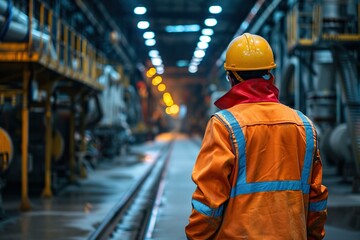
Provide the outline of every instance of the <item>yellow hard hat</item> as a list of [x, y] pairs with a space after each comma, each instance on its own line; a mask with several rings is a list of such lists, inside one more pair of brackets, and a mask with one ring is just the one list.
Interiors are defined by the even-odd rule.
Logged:
[[276, 66], [274, 59], [272, 50], [268, 42], [262, 37], [254, 34], [244, 33], [244, 34], [233, 39], [228, 46], [226, 54], [226, 59], [224, 65], [225, 70], [232, 71], [241, 71], [262, 70], [266, 70], [275, 68]]

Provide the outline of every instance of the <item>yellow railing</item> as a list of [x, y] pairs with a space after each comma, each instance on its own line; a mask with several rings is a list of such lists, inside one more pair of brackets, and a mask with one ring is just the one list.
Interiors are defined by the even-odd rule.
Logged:
[[[328, 4], [326, 0], [321, 4], [310, 1], [302, 1], [295, 4], [287, 16], [288, 49], [298, 46], [314, 46], [323, 41], [329, 40], [344, 41], [360, 41], [360, 4], [357, 4], [356, 18], [352, 18], [352, 22], [344, 21], [344, 29], [335, 33], [333, 32], [329, 32], [326, 28], [325, 18], [323, 13], [325, 4]], [[347, 1], [339, 1], [337, 2], [331, 1], [332, 6], [341, 9], [346, 8]], [[353, 24], [357, 26], [352, 28], [346, 26], [349, 24]], [[335, 16], [341, 18], [345, 18], [349, 16]]]
[[[45, 3], [39, 0], [28, 0], [28, 14], [29, 18], [27, 26], [29, 34], [28, 42], [18, 43], [0, 43], [0, 49], [2, 57], [0, 55], [0, 61], [37, 61], [64, 76], [96, 87], [102, 87], [96, 82], [101, 73], [102, 65], [105, 64], [105, 57], [92, 46], [85, 37], [78, 33], [73, 29], [54, 13], [52, 9]], [[21, 58], [19, 52], [22, 52]]]

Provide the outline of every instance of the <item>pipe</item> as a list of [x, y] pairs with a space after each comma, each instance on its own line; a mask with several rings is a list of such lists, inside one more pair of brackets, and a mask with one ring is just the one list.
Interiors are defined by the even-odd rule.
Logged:
[[13, 20], [19, 23], [26, 25], [28, 25], [28, 16], [24, 13], [18, 9], [14, 7], [13, 6], [11, 2], [11, 1], [0, 0], [0, 15], [4, 15], [8, 13], [7, 12], [11, 11], [12, 17]]
[[49, 50], [52, 59], [57, 59], [57, 55], [55, 49], [50, 40], [50, 36], [47, 34], [39, 31], [35, 29], [37, 24], [34, 19], [32, 22], [33, 27], [30, 32], [29, 29], [29, 18], [27, 15], [11, 5], [11, 2], [7, 3], [5, 0], [0, 0], [0, 23], [3, 27], [0, 31], [0, 38], [2, 42], [27, 42], [29, 39], [29, 33], [31, 32], [32, 43], [35, 48], [40, 48], [41, 42]]

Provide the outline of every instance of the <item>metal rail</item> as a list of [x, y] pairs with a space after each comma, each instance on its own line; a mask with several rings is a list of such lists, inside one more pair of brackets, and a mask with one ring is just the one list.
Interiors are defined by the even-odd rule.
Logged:
[[[127, 230], [125, 229], [135, 223], [138, 227], [133, 227], [130, 234], [135, 235], [136, 239], [144, 239], [152, 211], [153, 206], [156, 198], [157, 190], [159, 186], [161, 178], [166, 170], [167, 163], [169, 160], [173, 144], [173, 141], [171, 141], [160, 150], [159, 158], [155, 160], [153, 164], [141, 177], [123, 196], [108, 214], [98, 228], [90, 235], [89, 240], [102, 240], [109, 239], [123, 233], [121, 232]], [[134, 221], [134, 217], [136, 218], [136, 222]], [[131, 239], [135, 239], [133, 235]]]

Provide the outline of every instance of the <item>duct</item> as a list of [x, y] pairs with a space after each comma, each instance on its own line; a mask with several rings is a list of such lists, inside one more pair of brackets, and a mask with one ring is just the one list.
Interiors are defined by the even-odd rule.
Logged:
[[[28, 41], [29, 27], [28, 19], [27, 15], [16, 8], [12, 6], [11, 1], [0, 0], [0, 25], [3, 27], [0, 31], [0, 40], [3, 42], [24, 42]], [[31, 30], [33, 47], [40, 48], [40, 43], [42, 42], [46, 51], [49, 51], [52, 59], [57, 59], [56, 51], [50, 41], [50, 36], [35, 29], [34, 29], [37, 24], [33, 24], [33, 29]]]

